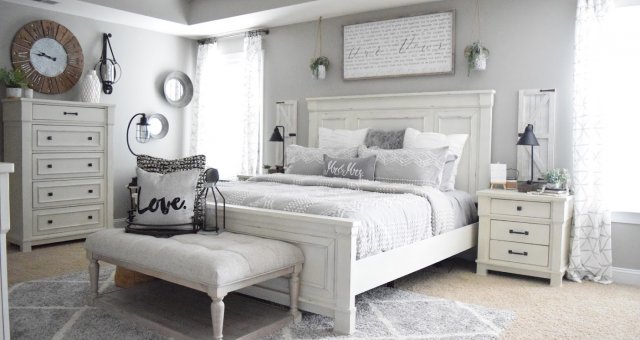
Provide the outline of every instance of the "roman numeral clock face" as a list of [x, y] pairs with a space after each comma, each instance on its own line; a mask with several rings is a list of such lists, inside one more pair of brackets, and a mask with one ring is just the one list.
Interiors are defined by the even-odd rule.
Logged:
[[48, 20], [41, 20], [26, 24], [16, 33], [11, 48], [11, 58], [14, 68], [19, 68], [23, 70], [27, 77], [29, 85], [37, 92], [48, 94], [57, 94], [65, 92], [72, 88], [79, 81], [83, 68], [83, 55], [81, 46], [72, 32], [62, 25]]

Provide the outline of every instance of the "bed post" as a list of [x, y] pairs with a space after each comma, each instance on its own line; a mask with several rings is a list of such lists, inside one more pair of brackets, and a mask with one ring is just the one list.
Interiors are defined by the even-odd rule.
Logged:
[[353, 228], [347, 232], [336, 227], [337, 241], [336, 272], [336, 305], [334, 319], [334, 332], [347, 335], [355, 333], [356, 316], [354, 279], [353, 281], [356, 257], [357, 245], [356, 240], [360, 222], [355, 222]]

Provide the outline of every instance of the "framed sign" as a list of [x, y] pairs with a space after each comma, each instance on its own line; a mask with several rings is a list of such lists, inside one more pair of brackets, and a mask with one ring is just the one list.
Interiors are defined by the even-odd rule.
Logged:
[[343, 26], [344, 41], [343, 58], [343, 74], [344, 80], [396, 76], [437, 74], [454, 74], [454, 23], [455, 11], [444, 12]]

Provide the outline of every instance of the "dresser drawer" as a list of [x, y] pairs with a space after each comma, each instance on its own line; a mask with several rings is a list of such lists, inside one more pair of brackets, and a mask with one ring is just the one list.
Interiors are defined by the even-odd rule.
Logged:
[[491, 230], [491, 239], [526, 243], [544, 245], [549, 245], [549, 225], [545, 224], [538, 224], [515, 222], [512, 221], [490, 220]]
[[101, 179], [93, 179], [89, 180], [54, 181], [40, 182], [33, 182], [33, 208], [61, 206], [67, 206], [77, 204], [100, 203], [104, 200], [104, 190], [105, 182]]
[[65, 178], [74, 177], [84, 177], [88, 176], [101, 177], [104, 173], [104, 154], [100, 153], [71, 153], [63, 154], [33, 154], [33, 179]]
[[550, 218], [550, 203], [542, 202], [519, 201], [515, 200], [491, 199], [491, 214], [497, 214], [527, 217], [542, 218]]
[[38, 210], [33, 211], [33, 236], [46, 235], [60, 233], [64, 233], [76, 231], [84, 232], [88, 230], [99, 229], [104, 227], [104, 209], [103, 205], [91, 205], [78, 207]]
[[498, 260], [546, 267], [548, 264], [548, 258], [549, 254], [547, 246], [529, 244], [495, 240], [490, 240], [490, 246], [489, 257], [494, 260]]
[[73, 126], [61, 126], [33, 125], [32, 139], [33, 137], [32, 145], [34, 151], [64, 149], [65, 151], [84, 150], [104, 150], [105, 136], [105, 127]]
[[106, 112], [105, 108], [54, 105], [46, 104], [48, 105], [34, 104], [32, 110], [32, 120], [46, 120], [70, 122], [81, 122], [102, 123], [106, 123]]

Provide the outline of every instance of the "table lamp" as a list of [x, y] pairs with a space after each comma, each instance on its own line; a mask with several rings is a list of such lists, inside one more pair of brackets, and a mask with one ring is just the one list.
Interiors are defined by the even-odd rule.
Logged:
[[517, 145], [531, 146], [531, 177], [527, 184], [533, 184], [534, 170], [534, 146], [539, 146], [539, 143], [533, 131], [533, 124], [528, 124], [525, 128], [524, 132], [519, 134], [519, 139]]
[[[285, 141], [283, 136], [285, 135], [285, 127], [279, 125], [275, 127], [273, 132], [269, 140], [271, 142], [282, 142], [282, 152], [283, 156], [282, 163], [283, 161], [282, 168], [284, 172], [285, 160]], [[282, 129], [282, 133], [281, 135], [279, 128], [281, 127]]]

